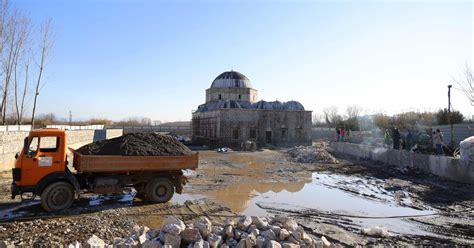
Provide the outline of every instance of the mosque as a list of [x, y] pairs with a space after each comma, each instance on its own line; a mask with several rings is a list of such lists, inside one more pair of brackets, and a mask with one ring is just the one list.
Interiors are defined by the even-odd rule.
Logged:
[[226, 71], [217, 76], [212, 83], [210, 88], [206, 90], [206, 102], [198, 106], [197, 110], [192, 113], [192, 139], [194, 144], [206, 145], [212, 148], [219, 147], [239, 147], [241, 143], [248, 140], [255, 141], [258, 147], [275, 146], [288, 147], [298, 145], [311, 145], [312, 111], [305, 110], [304, 106], [296, 101], [281, 102], [277, 101], [268, 102], [263, 100], [258, 100], [257, 90], [253, 88], [251, 81], [244, 75], [236, 71]]

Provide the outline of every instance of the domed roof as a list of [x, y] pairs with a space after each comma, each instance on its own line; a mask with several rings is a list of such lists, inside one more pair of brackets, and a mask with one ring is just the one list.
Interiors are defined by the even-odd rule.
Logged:
[[222, 73], [218, 76], [216, 77], [211, 86], [211, 88], [252, 88], [252, 86], [250, 80], [244, 75], [236, 71], [230, 70], [232, 71], [227, 71]]
[[303, 105], [300, 102], [296, 101], [289, 101], [285, 103], [284, 104], [283, 109], [286, 110], [305, 110]]

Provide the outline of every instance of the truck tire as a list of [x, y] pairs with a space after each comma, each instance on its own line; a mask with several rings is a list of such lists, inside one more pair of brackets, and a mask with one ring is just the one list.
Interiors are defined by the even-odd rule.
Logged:
[[146, 196], [148, 201], [154, 203], [163, 203], [167, 202], [173, 197], [174, 193], [174, 186], [170, 180], [166, 178], [158, 178], [153, 180], [147, 184], [146, 192]]
[[60, 211], [69, 208], [72, 204], [74, 200], [74, 190], [71, 184], [64, 182], [55, 182], [47, 186], [43, 191], [41, 195], [41, 204], [44, 210], [49, 212], [56, 211]]

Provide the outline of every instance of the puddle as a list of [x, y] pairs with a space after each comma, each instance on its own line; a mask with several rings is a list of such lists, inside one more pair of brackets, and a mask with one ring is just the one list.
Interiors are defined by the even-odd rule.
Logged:
[[[419, 210], [398, 205], [395, 200], [393, 194], [383, 189], [380, 179], [318, 173], [314, 173], [306, 182], [275, 183], [262, 183], [236, 184], [204, 193], [206, 197], [230, 208], [235, 212], [248, 215], [267, 215], [267, 211], [257, 206], [257, 203], [267, 207], [271, 207], [279, 209], [313, 209], [324, 212], [365, 217], [371, 216], [384, 217], [414, 215], [425, 215], [434, 213], [433, 211]], [[384, 218], [372, 219], [351, 217], [354, 223], [364, 228], [382, 225], [386, 227], [391, 231], [396, 233], [430, 235], [430, 233], [424, 231], [416, 224], [400, 218]], [[204, 196], [188, 195], [180, 195], [181, 200], [201, 198]]]

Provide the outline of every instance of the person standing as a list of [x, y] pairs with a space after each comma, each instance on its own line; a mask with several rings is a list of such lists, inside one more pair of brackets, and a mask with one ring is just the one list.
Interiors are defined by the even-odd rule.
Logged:
[[389, 131], [390, 130], [385, 130], [384, 135], [384, 147], [390, 148], [390, 141], [391, 137]]
[[444, 155], [444, 152], [442, 147], [443, 141], [443, 136], [440, 130], [438, 128], [435, 133], [434, 131], [432, 136], [433, 142], [434, 147], [435, 146], [437, 156], [438, 155]]
[[393, 145], [393, 149], [398, 149], [396, 150], [400, 149], [400, 133], [398, 129], [399, 128], [394, 128], [392, 132]]

